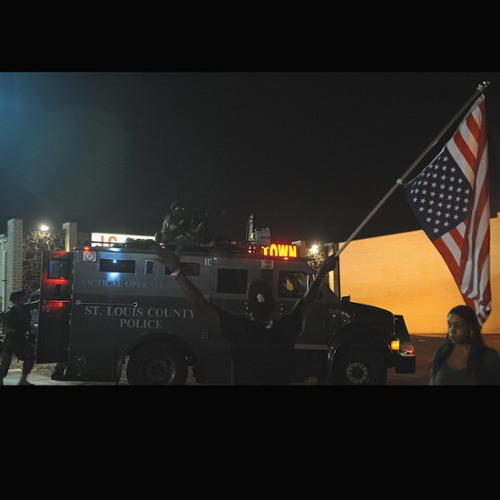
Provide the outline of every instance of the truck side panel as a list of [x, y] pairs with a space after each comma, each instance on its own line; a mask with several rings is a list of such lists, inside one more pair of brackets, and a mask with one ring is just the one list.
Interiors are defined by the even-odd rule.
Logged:
[[[127, 248], [81, 248], [73, 252], [45, 252], [43, 257], [40, 314], [37, 355], [37, 363], [67, 362], [67, 376], [86, 376], [104, 380], [118, 378], [125, 355], [134, 356], [135, 349], [144, 342], [163, 340], [171, 343], [191, 361], [198, 381], [228, 380], [230, 376], [230, 343], [222, 338], [217, 328], [209, 323], [207, 317], [192, 308], [178, 284], [157, 260], [153, 251]], [[265, 258], [255, 255], [195, 251], [182, 254], [181, 265], [191, 281], [205, 295], [206, 300], [231, 314], [248, 317], [247, 286], [253, 279], [264, 279], [272, 285], [276, 305], [274, 313], [275, 318], [290, 312], [297, 300], [304, 296], [314, 273], [305, 259], [289, 260]], [[325, 283], [307, 318], [304, 331], [295, 345], [294, 362], [299, 378], [312, 374], [324, 381], [330, 349], [339, 347], [350, 324], [357, 325], [362, 345], [372, 344], [370, 335], [376, 336], [389, 351], [394, 336], [394, 314], [373, 307], [340, 301]]]
[[[206, 317], [191, 307], [178, 285], [150, 253], [94, 251], [96, 255], [90, 256], [78, 251], [76, 257], [68, 371], [73, 374], [78, 373], [85, 375], [111, 377], [115, 375], [116, 368], [131, 345], [151, 334], [163, 333], [165, 337], [174, 336], [191, 350], [196, 358], [199, 377], [227, 378], [229, 374], [229, 349], [227, 341], [221, 339], [219, 333], [210, 328]], [[209, 289], [211, 271], [202, 256], [186, 257], [182, 260], [193, 283], [202, 290]]]

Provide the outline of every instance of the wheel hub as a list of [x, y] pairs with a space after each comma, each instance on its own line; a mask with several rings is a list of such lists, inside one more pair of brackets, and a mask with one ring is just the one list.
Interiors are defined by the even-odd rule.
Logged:
[[156, 382], [167, 382], [175, 377], [175, 369], [164, 359], [155, 358], [149, 361], [146, 367], [146, 372], [147, 376], [151, 381]]
[[365, 364], [357, 362], [353, 362], [348, 366], [347, 371], [347, 377], [351, 383], [358, 385], [365, 384], [369, 383], [371, 379], [368, 368]]

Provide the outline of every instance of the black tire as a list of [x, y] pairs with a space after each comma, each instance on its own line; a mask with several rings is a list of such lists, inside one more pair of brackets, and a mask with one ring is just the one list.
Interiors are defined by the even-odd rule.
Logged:
[[343, 351], [341, 347], [333, 360], [332, 377], [332, 385], [352, 385], [356, 386], [363, 385], [384, 385], [387, 380], [387, 369], [381, 356], [375, 351], [362, 346], [347, 346]]
[[127, 378], [130, 385], [185, 385], [188, 374], [188, 367], [186, 359], [177, 348], [163, 342], [153, 342], [140, 347], [132, 354], [129, 360], [127, 368]]

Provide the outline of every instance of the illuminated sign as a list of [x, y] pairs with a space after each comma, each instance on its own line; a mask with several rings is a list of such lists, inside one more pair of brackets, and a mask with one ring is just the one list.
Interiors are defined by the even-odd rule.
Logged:
[[267, 247], [261, 247], [263, 252], [264, 256], [274, 256], [288, 258], [297, 258], [297, 246], [293, 245], [285, 244], [272, 244]]
[[127, 238], [136, 239], [153, 239], [154, 241], [154, 236], [142, 236], [121, 234], [105, 233], [91, 233], [91, 240], [95, 246], [103, 246], [107, 245], [109, 247], [116, 243], [124, 243]]

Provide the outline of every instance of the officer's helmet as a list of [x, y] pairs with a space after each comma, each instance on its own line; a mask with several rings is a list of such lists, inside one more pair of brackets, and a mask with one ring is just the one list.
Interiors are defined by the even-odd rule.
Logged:
[[25, 290], [21, 289], [21, 290], [12, 291], [10, 297], [10, 301], [14, 302], [15, 301], [19, 301], [20, 297], [25, 296], [26, 294]]

